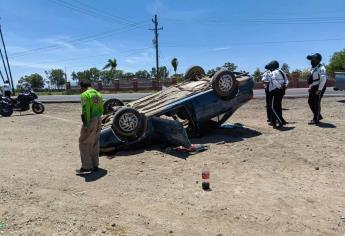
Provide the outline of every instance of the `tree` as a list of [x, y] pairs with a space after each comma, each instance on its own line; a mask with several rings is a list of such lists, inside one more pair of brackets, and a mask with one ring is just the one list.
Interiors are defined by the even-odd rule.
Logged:
[[123, 78], [127, 79], [131, 79], [135, 77], [135, 74], [130, 72], [127, 72], [123, 74]]
[[35, 74], [27, 75], [24, 76], [19, 79], [18, 84], [20, 86], [25, 82], [30, 84], [33, 89], [40, 89], [44, 87], [44, 80], [42, 76], [36, 73]]
[[283, 63], [281, 67], [281, 70], [285, 72], [286, 74], [290, 74], [290, 70], [289, 72], [290, 68], [289, 65], [287, 63]]
[[215, 69], [211, 69], [207, 71], [207, 76], [210, 76], [215, 74], [216, 72], [216, 70]]
[[146, 78], [150, 77], [150, 73], [146, 70], [140, 70], [135, 73], [135, 77], [140, 78]]
[[178, 61], [177, 58], [173, 58], [171, 62], [171, 64], [174, 70], [175, 75], [177, 70], [178, 65]]
[[156, 78], [157, 73], [156, 72], [156, 68], [154, 67], [153, 66], [150, 72], [151, 78]]
[[224, 63], [223, 67], [232, 72], [234, 72], [238, 67], [233, 63], [227, 62], [225, 63]]
[[77, 74], [73, 71], [71, 74], [71, 77], [73, 81], [78, 80], [78, 78]]
[[299, 70], [301, 69], [297, 69], [291, 72], [294, 73], [298, 73], [299, 75], [299, 79], [302, 80], [308, 80], [308, 79], [310, 75], [310, 71], [309, 69], [305, 69]]
[[253, 76], [254, 80], [257, 82], [261, 81], [262, 77], [262, 73], [258, 67], [254, 72], [252, 76]]
[[104, 67], [103, 70], [109, 69], [111, 71], [115, 71], [117, 66], [117, 61], [114, 57], [114, 59], [108, 59], [107, 63]]
[[164, 79], [168, 78], [169, 74], [169, 72], [166, 66], [161, 66], [163, 67], [159, 67], [159, 78]]
[[64, 85], [66, 84], [66, 80], [64, 71], [61, 69], [53, 69], [49, 71], [45, 71], [47, 78], [50, 82], [50, 84], [56, 88], [60, 88]]
[[344, 72], [345, 70], [345, 49], [341, 50], [343, 51], [335, 52], [331, 57], [329, 65], [327, 67], [327, 72], [331, 78], [335, 79], [335, 72]]

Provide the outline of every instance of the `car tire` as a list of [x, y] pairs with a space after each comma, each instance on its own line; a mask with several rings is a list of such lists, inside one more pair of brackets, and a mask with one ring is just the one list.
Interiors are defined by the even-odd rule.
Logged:
[[212, 87], [214, 92], [221, 98], [226, 100], [232, 98], [237, 94], [238, 90], [238, 84], [235, 77], [231, 71], [224, 69], [217, 71], [212, 78]]
[[4, 117], [10, 117], [13, 113], [13, 107], [9, 104], [5, 102], [0, 102], [0, 115]]
[[113, 107], [120, 106], [124, 106], [124, 103], [118, 99], [114, 98], [111, 98], [111, 99], [106, 100], [103, 105], [103, 113], [104, 115], [114, 112], [114, 111]]
[[205, 76], [206, 73], [205, 72], [203, 68], [199, 66], [193, 66], [187, 70], [184, 77], [185, 81], [196, 81], [200, 79]]
[[132, 108], [124, 107], [125, 108], [120, 108], [114, 115], [112, 127], [116, 135], [120, 138], [136, 138], [142, 133], [144, 121], [143, 116], [136, 110]]

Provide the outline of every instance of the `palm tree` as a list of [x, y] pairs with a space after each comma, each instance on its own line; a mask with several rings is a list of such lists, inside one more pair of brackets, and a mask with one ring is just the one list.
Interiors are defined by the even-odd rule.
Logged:
[[116, 75], [115, 74], [114, 72], [116, 71], [117, 64], [117, 61], [114, 57], [114, 59], [108, 59], [107, 63], [103, 68], [103, 70], [108, 69], [109, 69], [109, 70], [112, 75]]
[[171, 62], [171, 64], [174, 70], [175, 74], [176, 74], [177, 69], [178, 65], [178, 61], [177, 58], [173, 58]]

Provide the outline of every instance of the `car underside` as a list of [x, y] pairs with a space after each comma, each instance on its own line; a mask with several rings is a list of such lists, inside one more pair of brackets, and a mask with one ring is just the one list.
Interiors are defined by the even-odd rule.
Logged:
[[159, 142], [174, 146], [180, 146], [189, 147], [191, 144], [188, 137], [196, 136], [200, 136], [207, 127], [217, 127], [224, 123], [237, 109], [251, 99], [253, 95], [253, 89], [254, 83], [251, 77], [243, 73], [234, 73], [224, 69], [217, 72], [211, 76], [206, 76], [201, 67], [195, 66], [187, 71], [185, 77], [185, 81], [158, 92], [124, 105], [121, 101], [114, 99], [107, 100], [104, 105], [106, 114], [104, 115], [100, 143], [101, 152], [113, 152], [125, 149], [139, 145], [146, 145]]

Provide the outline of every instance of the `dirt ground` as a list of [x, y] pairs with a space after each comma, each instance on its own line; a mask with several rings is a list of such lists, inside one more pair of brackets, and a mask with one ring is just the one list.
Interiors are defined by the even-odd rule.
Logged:
[[[320, 127], [306, 125], [310, 115], [306, 99], [285, 99], [284, 104], [284, 116], [291, 123], [285, 131], [279, 131], [267, 126], [264, 108], [264, 100], [253, 100], [238, 110], [229, 122], [243, 124], [247, 128], [224, 129], [216, 130], [201, 139], [194, 139], [192, 143], [206, 143], [210, 145], [210, 150], [183, 159], [162, 152], [157, 148], [118, 153], [115, 157], [100, 157], [102, 171], [84, 178], [75, 175], [75, 169], [80, 167], [78, 144], [80, 109], [78, 104], [68, 104], [46, 105], [46, 114], [34, 115], [29, 112], [19, 117], [19, 113], [9, 118], [0, 117], [0, 235], [215, 235], [345, 235], [345, 170], [344, 153], [345, 118], [344, 98], [325, 98], [323, 103], [324, 124]], [[211, 171], [211, 191], [206, 192], [201, 189], [201, 172], [205, 162]], [[224, 145], [215, 145], [220, 141], [226, 141]]]

